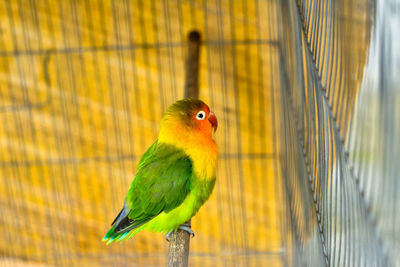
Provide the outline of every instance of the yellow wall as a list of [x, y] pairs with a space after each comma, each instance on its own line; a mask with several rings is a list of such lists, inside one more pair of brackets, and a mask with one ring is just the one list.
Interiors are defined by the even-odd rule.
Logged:
[[201, 48], [200, 97], [211, 106], [220, 121], [217, 136], [220, 152], [216, 189], [212, 197], [192, 221], [196, 236], [191, 242], [191, 260], [192, 265], [223, 265], [280, 266], [282, 258], [278, 216], [281, 202], [277, 190], [278, 176], [276, 144], [274, 140], [278, 95], [274, 92], [279, 90], [277, 46], [277, 13], [274, 1], [107, 1], [22, 1], [0, 1], [0, 209], [2, 213], [0, 217], [0, 264], [11, 265], [23, 264], [66, 265], [164, 265], [167, 257], [167, 243], [163, 235], [143, 232], [127, 242], [105, 246], [101, 239], [121, 207], [125, 194], [134, 175], [138, 158], [156, 138], [161, 115], [167, 106], [183, 96], [185, 45], [185, 35], [194, 27], [202, 32], [204, 42]]

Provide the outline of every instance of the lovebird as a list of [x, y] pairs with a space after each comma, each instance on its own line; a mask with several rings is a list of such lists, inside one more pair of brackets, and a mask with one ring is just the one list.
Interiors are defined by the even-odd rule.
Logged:
[[141, 230], [145, 229], [155, 232], [168, 233], [167, 238], [169, 234], [179, 229], [185, 230], [194, 235], [190, 228], [184, 223], [194, 216], [202, 205], [207, 201], [211, 194], [215, 185], [218, 148], [213, 136], [217, 128], [218, 124], [216, 116], [204, 102], [197, 99], [187, 98], [176, 102], [169, 106], [162, 118], [158, 138], [141, 157], [137, 167], [137, 172], [126, 195], [123, 207], [111, 225], [111, 228], [102, 239], [109, 244], [113, 242], [131, 238]]

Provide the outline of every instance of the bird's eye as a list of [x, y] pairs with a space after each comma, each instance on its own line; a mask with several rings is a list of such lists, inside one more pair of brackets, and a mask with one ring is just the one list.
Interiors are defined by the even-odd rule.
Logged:
[[200, 120], [204, 120], [206, 116], [206, 115], [204, 111], [199, 111], [196, 116], [196, 119]]

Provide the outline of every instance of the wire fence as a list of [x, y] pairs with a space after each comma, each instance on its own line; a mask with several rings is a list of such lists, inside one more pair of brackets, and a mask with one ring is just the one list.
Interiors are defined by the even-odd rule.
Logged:
[[189, 263], [193, 266], [400, 266], [400, 190], [399, 175], [400, 141], [399, 52], [400, 21], [398, 0], [266, 1], [200, 1], [186, 0], [166, 1], [125, 0], [117, 1], [85, 0], [50, 1], [0, 1], [0, 182], [0, 266], [23, 266], [158, 266], [167, 264], [167, 243], [161, 234], [142, 232], [128, 242], [106, 246], [100, 241], [121, 206], [141, 155], [157, 137], [159, 121], [166, 107], [184, 96], [186, 34], [195, 28], [202, 33], [199, 72], [200, 98], [209, 104], [218, 118], [219, 125], [216, 137], [220, 152], [216, 187], [213, 195], [191, 222], [196, 236], [191, 242]]
[[282, 99], [282, 109], [281, 128], [283, 133], [281, 141], [282, 155], [283, 192], [286, 197], [286, 215], [282, 233], [287, 233], [285, 246], [289, 248], [288, 259], [289, 265], [326, 266], [400, 266], [400, 239], [399, 202], [399, 168], [398, 159], [400, 155], [399, 136], [400, 132], [399, 83], [397, 72], [400, 60], [400, 51], [398, 43], [399, 1], [364, 1], [287, 1], [281, 3], [280, 8], [283, 20], [280, 26]]
[[168, 244], [163, 235], [143, 232], [127, 242], [106, 247], [101, 240], [122, 204], [140, 156], [157, 137], [159, 120], [167, 106], [183, 97], [186, 34], [194, 28], [203, 34], [200, 52], [200, 98], [210, 105], [219, 120], [217, 138], [220, 154], [215, 193], [191, 222], [197, 236], [191, 241], [190, 262], [192, 266], [242, 266], [281, 265], [283, 254], [279, 225], [278, 158], [272, 139], [274, 132], [274, 91], [280, 87], [273, 74], [279, 68], [276, 23], [278, 18], [276, 2], [270, 1], [92, 1], [48, 1], [1, 1], [0, 74], [0, 209], [5, 216], [0, 216], [0, 264], [8, 265], [103, 266], [158, 266], [166, 264]]

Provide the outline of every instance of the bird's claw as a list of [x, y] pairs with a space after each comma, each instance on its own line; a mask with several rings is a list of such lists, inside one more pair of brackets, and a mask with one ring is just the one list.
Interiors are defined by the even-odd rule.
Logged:
[[[181, 225], [178, 228], [178, 229], [183, 230], [189, 233], [192, 238], [195, 236], [194, 231], [191, 229], [189, 224], [186, 223]], [[166, 239], [169, 243], [171, 235], [171, 234], [177, 231], [171, 231], [169, 232], [168, 232], [166, 236]]]
[[166, 235], [166, 239], [169, 243], [170, 242], [170, 238], [172, 233], [174, 232], [172, 231], [171, 231], [167, 233]]
[[194, 231], [192, 230], [190, 225], [186, 223], [181, 225], [178, 228], [178, 229], [183, 230], [189, 233], [192, 238], [195, 236]]

